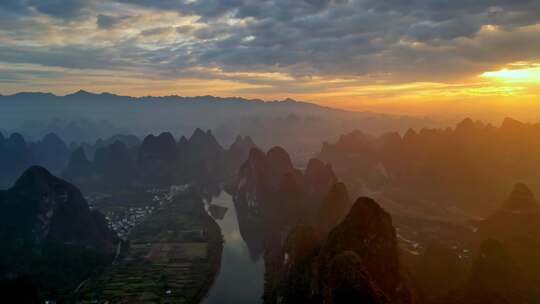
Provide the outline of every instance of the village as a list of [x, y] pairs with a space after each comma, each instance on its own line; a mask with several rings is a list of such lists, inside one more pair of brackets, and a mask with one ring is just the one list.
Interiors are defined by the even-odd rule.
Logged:
[[190, 185], [174, 185], [167, 189], [151, 188], [135, 196], [130, 193], [126, 194], [115, 195], [99, 193], [95, 193], [86, 197], [90, 209], [97, 209], [103, 212], [108, 223], [109, 228], [116, 232], [118, 237], [124, 241], [127, 239], [132, 229], [138, 225], [160, 208], [172, 201], [174, 197], [188, 190]]

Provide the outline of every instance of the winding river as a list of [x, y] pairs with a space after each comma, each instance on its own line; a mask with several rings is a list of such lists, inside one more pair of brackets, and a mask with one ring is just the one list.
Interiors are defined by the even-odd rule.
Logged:
[[236, 209], [231, 196], [223, 191], [220, 195], [213, 199], [211, 203], [217, 205], [228, 208], [223, 219], [215, 219], [220, 227], [224, 238], [224, 245], [220, 271], [203, 304], [253, 304], [262, 303], [262, 299], [264, 280], [264, 262], [262, 257], [256, 258], [252, 257], [249, 249], [240, 232], [239, 222]]

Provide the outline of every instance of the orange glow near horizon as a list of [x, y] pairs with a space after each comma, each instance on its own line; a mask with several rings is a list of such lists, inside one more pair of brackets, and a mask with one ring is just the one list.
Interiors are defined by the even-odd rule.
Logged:
[[514, 81], [536, 83], [540, 83], [540, 64], [536, 63], [535, 64], [523, 63], [515, 63], [510, 65], [510, 67], [495, 71], [484, 72], [481, 76], [484, 77], [492, 78], [504, 81]]
[[[188, 96], [211, 95], [226, 97], [236, 96], [269, 100], [291, 98], [302, 101], [312, 102], [325, 106], [356, 111], [369, 111], [393, 114], [428, 116], [435, 118], [470, 116], [487, 119], [491, 118], [498, 119], [507, 113], [521, 119], [540, 120], [540, 112], [538, 108], [540, 100], [540, 62], [517, 62], [508, 64], [496, 70], [485, 71], [461, 81], [403, 82], [380, 81], [366, 78], [317, 76], [297, 78], [285, 72], [231, 72], [216, 68], [201, 68], [195, 71], [211, 75], [210, 79], [190, 77], [163, 79], [154, 79], [143, 76], [134, 78], [129, 72], [111, 75], [101, 71], [89, 71], [81, 72], [58, 68], [53, 70], [71, 75], [61, 83], [55, 79], [45, 80], [33, 90], [49, 92], [49, 87], [56, 86], [55, 94], [66, 94], [82, 89], [98, 93], [106, 91], [111, 93], [134, 96], [142, 96], [153, 95], [157, 96], [172, 95]], [[18, 70], [40, 70], [41, 67], [33, 65], [17, 65]], [[12, 92], [1, 92], [4, 94], [25, 90], [12, 85]], [[80, 88], [81, 83], [89, 84]], [[108, 81], [102, 81], [105, 75]]]

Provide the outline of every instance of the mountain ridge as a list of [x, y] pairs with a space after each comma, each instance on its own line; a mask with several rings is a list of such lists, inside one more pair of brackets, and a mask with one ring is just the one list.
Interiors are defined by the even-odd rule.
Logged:
[[14, 93], [6, 95], [0, 93], [0, 101], [4, 98], [8, 98], [13, 97], [17, 98], [24, 97], [43, 97], [64, 98], [68, 99], [76, 97], [83, 97], [87, 98], [94, 97], [106, 97], [122, 99], [133, 99], [137, 101], [152, 99], [156, 99], [159, 101], [170, 101], [170, 99], [178, 99], [178, 101], [187, 102], [193, 101], [200, 102], [208, 102], [208, 99], [213, 99], [217, 102], [236, 102], [240, 101], [261, 104], [277, 104], [281, 103], [319, 107], [325, 109], [338, 111], [362, 113], [379, 114], [374, 112], [366, 111], [354, 111], [324, 106], [318, 104], [313, 102], [305, 101], [301, 101], [290, 98], [267, 100], [256, 98], [247, 98], [239, 96], [221, 96], [207, 95], [185, 96], [175, 94], [173, 95], [154, 95], [134, 96], [118, 94], [107, 92], [95, 93], [82, 89], [78, 90], [78, 91], [61, 95], [50, 92], [28, 91]]

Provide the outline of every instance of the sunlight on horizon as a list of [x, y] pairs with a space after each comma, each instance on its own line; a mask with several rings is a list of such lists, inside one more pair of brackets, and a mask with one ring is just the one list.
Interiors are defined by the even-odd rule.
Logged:
[[536, 63], [528, 63], [516, 63], [512, 64], [508, 67], [495, 71], [484, 72], [481, 76], [484, 77], [492, 78], [503, 81], [514, 81], [534, 83], [540, 83], [540, 64]]

